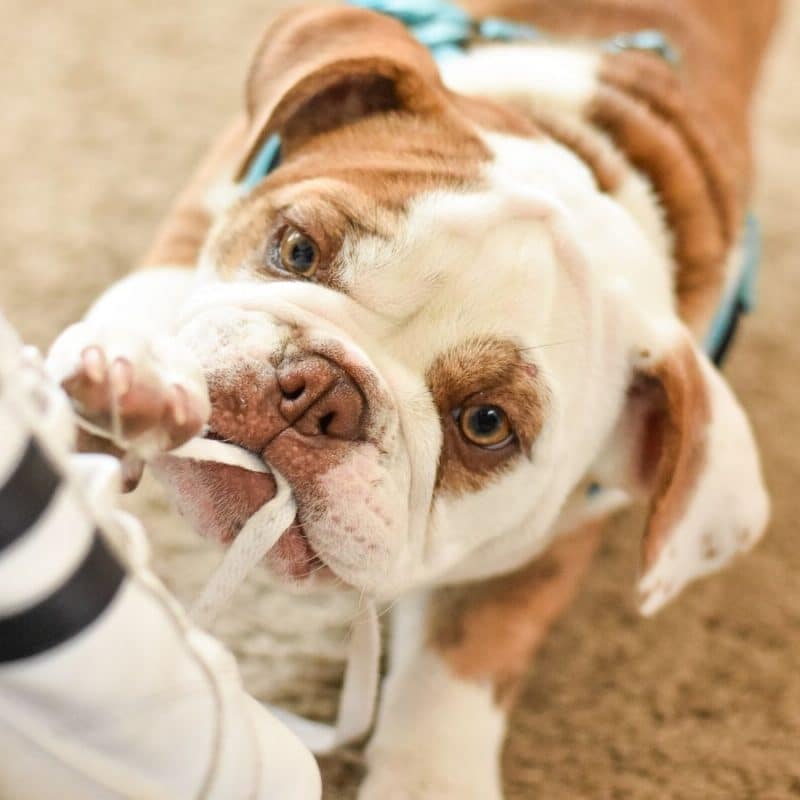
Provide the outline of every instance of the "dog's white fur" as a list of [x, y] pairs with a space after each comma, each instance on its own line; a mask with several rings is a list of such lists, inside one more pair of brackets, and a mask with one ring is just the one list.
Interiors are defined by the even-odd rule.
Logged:
[[[440, 192], [417, 198], [392, 241], [366, 238], [348, 243], [345, 278], [350, 297], [308, 284], [285, 283], [217, 285], [207, 249], [200, 280], [184, 270], [166, 267], [138, 273], [107, 292], [82, 323], [54, 346], [49, 363], [59, 378], [69, 374], [84, 346], [104, 345], [107, 327], [127, 319], [145, 339], [168, 333], [182, 340], [207, 370], [231, 373], [243, 356], [266, 357], [288, 322], [299, 322], [313, 337], [339, 339], [377, 380], [378, 448], [366, 449], [325, 477], [333, 522], [322, 520], [308, 537], [333, 568], [355, 587], [401, 600], [386, 694], [370, 755], [372, 769], [361, 798], [500, 798], [498, 759], [505, 719], [492, 700], [492, 687], [460, 682], [424, 644], [421, 619], [427, 586], [488, 576], [513, 569], [544, 550], [566, 523], [592, 512], [584, 497], [586, 481], [597, 477], [610, 489], [628, 490], [619, 465], [627, 445], [618, 427], [632, 371], [687, 343], [690, 336], [675, 314], [668, 231], [648, 183], [631, 168], [615, 198], [598, 192], [591, 174], [571, 152], [552, 142], [485, 133], [493, 157], [481, 192]], [[512, 336], [529, 348], [547, 397], [545, 423], [531, 454], [480, 492], [432, 498], [442, 432], [423, 379], [434, 355], [474, 334]], [[718, 567], [761, 535], [768, 507], [747, 422], [727, 386], [703, 356], [698, 356], [712, 399], [709, 454], [698, 485], [672, 539], [641, 584], [647, 614], [656, 610], [694, 577]], [[443, 67], [445, 82], [463, 92], [531, 100], [577, 120], [596, 87], [597, 57], [579, 47], [484, 47]], [[181, 380], [180, 369], [149, 350], [165, 380]], [[701, 561], [698, 542], [702, 533], [714, 536], [715, 559]], [[339, 534], [343, 518], [365, 532], [361, 544]], [[127, 350], [135, 359], [143, 350], [132, 340]], [[504, 261], [503, 270], [486, 269], [493, 259]], [[180, 320], [172, 312], [191, 297]], [[228, 349], [213, 347], [223, 333]], [[358, 494], [369, 480], [371, 497]]]

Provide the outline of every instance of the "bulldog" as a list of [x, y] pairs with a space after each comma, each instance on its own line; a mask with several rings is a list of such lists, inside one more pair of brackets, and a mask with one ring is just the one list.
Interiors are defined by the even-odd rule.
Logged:
[[[402, 23], [374, 11], [337, 7], [292, 9], [272, 22], [255, 54], [246, 83], [246, 106], [181, 194], [140, 269], [110, 289], [51, 349], [49, 364], [97, 435], [84, 435], [84, 446], [119, 451], [133, 486], [146, 453], [197, 530], [227, 543], [275, 492], [273, 477], [220, 463], [172, 459], [167, 451], [199, 433], [246, 448], [288, 478], [298, 505], [298, 516], [271, 554], [265, 567], [295, 585], [331, 583], [394, 603], [390, 662], [361, 798], [500, 798], [499, 759], [506, 717], [532, 657], [582, 581], [612, 510], [633, 502], [650, 508], [642, 538], [641, 609], [651, 615], [696, 577], [715, 571], [758, 539], [767, 523], [768, 503], [753, 437], [744, 411], [702, 347], [722, 300], [735, 290], [744, 253], [742, 233], [751, 178], [747, 109], [777, 7], [771, 0], [468, 0], [463, 7], [475, 22], [467, 41], [438, 62]], [[533, 25], [542, 35], [489, 40], [478, 22], [491, 19]], [[658, 30], [670, 53], [638, 46], [632, 32]], [[257, 168], [275, 141], [269, 171]]]

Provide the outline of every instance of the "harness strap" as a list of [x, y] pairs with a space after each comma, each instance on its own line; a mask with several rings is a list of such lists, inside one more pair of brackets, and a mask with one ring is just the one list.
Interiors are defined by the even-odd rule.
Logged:
[[761, 259], [761, 238], [759, 222], [753, 213], [749, 213], [746, 219], [742, 237], [742, 260], [738, 278], [723, 296], [704, 343], [705, 351], [718, 367], [723, 363], [734, 337], [742, 314], [751, 312], [755, 309], [757, 298], [757, 284]]

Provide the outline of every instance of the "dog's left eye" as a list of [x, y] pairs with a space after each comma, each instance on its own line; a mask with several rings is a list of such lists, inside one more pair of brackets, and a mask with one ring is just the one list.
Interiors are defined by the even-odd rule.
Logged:
[[458, 413], [457, 419], [460, 431], [464, 438], [470, 443], [484, 448], [499, 449], [510, 443], [515, 436], [509, 418], [503, 409], [495, 405], [476, 405], [463, 408]]
[[310, 237], [293, 227], [287, 227], [281, 237], [277, 250], [279, 264], [277, 266], [284, 271], [306, 278], [312, 277], [317, 270], [320, 260], [320, 252], [318, 246]]

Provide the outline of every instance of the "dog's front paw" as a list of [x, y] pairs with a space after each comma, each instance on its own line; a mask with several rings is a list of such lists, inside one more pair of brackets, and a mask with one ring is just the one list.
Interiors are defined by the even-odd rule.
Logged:
[[[82, 435], [83, 449], [101, 449], [107, 451], [128, 451], [147, 456], [177, 447], [200, 432], [210, 413], [208, 394], [202, 370], [192, 355], [176, 341], [130, 327], [114, 327], [83, 322], [70, 327], [56, 340], [47, 358], [48, 370], [66, 391], [76, 411], [88, 424], [93, 436]], [[100, 444], [104, 437], [112, 446]]]
[[447, 775], [440, 765], [415, 763], [414, 759], [410, 758], [391, 767], [386, 764], [371, 768], [358, 794], [358, 800], [502, 800], [502, 791], [493, 770], [486, 774], [476, 776], [467, 764], [460, 770]]

